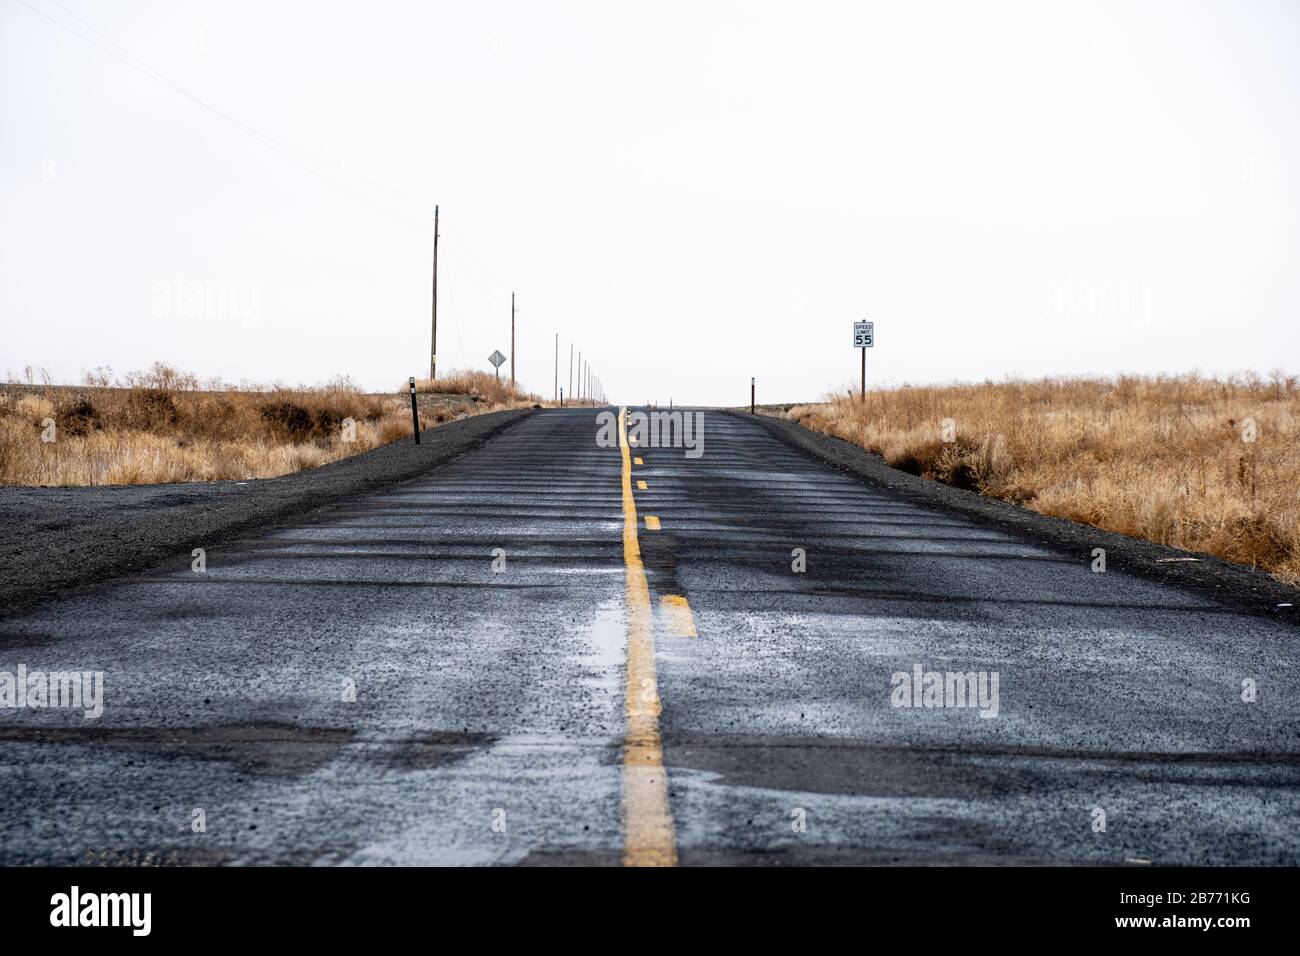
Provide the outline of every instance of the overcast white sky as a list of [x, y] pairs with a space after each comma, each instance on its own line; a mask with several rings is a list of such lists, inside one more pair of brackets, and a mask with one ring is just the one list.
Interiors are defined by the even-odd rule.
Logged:
[[[66, 382], [101, 364], [123, 372], [158, 360], [227, 380], [319, 381], [343, 372], [376, 389], [428, 371], [432, 206], [442, 204], [439, 368], [482, 367], [494, 347], [509, 352], [509, 291], [519, 293], [519, 378], [550, 396], [556, 332], [565, 381], [571, 340], [593, 359], [613, 400], [742, 403], [756, 374], [761, 401], [805, 400], [858, 378], [852, 321], [877, 323], [869, 379], [892, 383], [1049, 374], [1300, 369], [1300, 138], [1300, 4], [1293, 2], [958, 3], [868, 2], [307, 2], [303, 0], [26, 0], [123, 59], [135, 58], [215, 109], [274, 141], [273, 146], [13, 0], [0, 0], [0, 372], [41, 365]], [[195, 285], [214, 297], [192, 316], [183, 307]], [[226, 289], [245, 295], [243, 312], [215, 298]]]

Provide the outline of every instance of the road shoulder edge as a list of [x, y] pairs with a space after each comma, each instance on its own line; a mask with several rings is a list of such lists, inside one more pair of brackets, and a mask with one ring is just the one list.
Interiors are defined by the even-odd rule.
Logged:
[[1300, 589], [1284, 584], [1265, 572], [1199, 552], [1186, 551], [1032, 511], [1015, 504], [919, 477], [889, 466], [883, 459], [845, 440], [817, 432], [786, 419], [722, 409], [723, 414], [757, 423], [780, 440], [836, 471], [854, 477], [913, 503], [984, 523], [1088, 564], [1094, 548], [1105, 549], [1107, 570], [1123, 572], [1161, 584], [1177, 587], [1241, 611], [1299, 625]]
[[125, 577], [168, 564], [187, 567], [193, 548], [211, 549], [253, 531], [308, 520], [346, 498], [409, 481], [489, 441], [534, 412], [529, 408], [486, 413], [425, 430], [418, 446], [408, 438], [306, 471], [269, 479], [178, 484], [60, 488], [0, 488], [0, 510], [7, 528], [0, 544], [0, 617], [24, 610], [33, 605], [102, 586]]

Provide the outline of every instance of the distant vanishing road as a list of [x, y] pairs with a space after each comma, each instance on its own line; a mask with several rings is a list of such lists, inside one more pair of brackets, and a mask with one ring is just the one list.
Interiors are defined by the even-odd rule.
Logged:
[[205, 571], [161, 571], [45, 602], [0, 618], [0, 672], [102, 671], [104, 712], [97, 720], [65, 708], [0, 707], [0, 863], [695, 864], [1300, 864], [1300, 632], [1294, 627], [1116, 570], [1094, 574], [1088, 553], [1070, 554], [902, 498], [815, 461], [746, 417], [705, 411], [703, 455], [640, 444], [601, 448], [593, 409], [539, 410], [475, 449], [414, 479], [333, 507], [321, 519], [207, 547]]

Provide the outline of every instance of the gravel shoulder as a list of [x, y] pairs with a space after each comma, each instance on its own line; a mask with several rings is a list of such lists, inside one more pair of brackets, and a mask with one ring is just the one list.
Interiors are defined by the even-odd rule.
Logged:
[[1300, 623], [1300, 588], [1291, 587], [1256, 569], [1197, 552], [1184, 551], [1062, 519], [1042, 515], [1016, 505], [903, 472], [886, 464], [882, 458], [846, 441], [811, 430], [788, 420], [727, 410], [728, 414], [754, 421], [790, 445], [841, 472], [857, 477], [915, 503], [992, 525], [1090, 564], [1095, 547], [1106, 550], [1106, 570], [1123, 572], [1192, 591], [1233, 608], [1279, 620]]
[[77, 589], [93, 587], [183, 556], [187, 562], [193, 547], [208, 547], [251, 530], [297, 520], [333, 502], [415, 477], [479, 445], [532, 413], [531, 408], [490, 413], [456, 421], [423, 432], [418, 446], [408, 439], [307, 471], [272, 479], [151, 485], [46, 488], [0, 487], [0, 614]]

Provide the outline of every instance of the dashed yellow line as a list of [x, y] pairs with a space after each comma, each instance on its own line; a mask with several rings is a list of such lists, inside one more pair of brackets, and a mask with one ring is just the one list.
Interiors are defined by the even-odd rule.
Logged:
[[637, 513], [632, 489], [631, 468], [626, 422], [627, 408], [619, 409], [619, 439], [622, 462], [623, 541], [626, 576], [627, 628], [627, 670], [625, 692], [626, 733], [622, 779], [622, 803], [624, 838], [624, 866], [675, 866], [677, 862], [675, 831], [670, 809], [659, 727], [660, 704], [657, 688], [650, 594], [639, 548]]
[[637, 480], [637, 486], [638, 490], [647, 490], [647, 485], [646, 481], [642, 480]]
[[680, 637], [694, 638], [698, 636], [692, 612], [687, 598], [681, 595], [663, 595], [661, 599], [661, 608], [666, 619], [674, 634]]
[[639, 466], [643, 466], [644, 462], [642, 458], [636, 457], [634, 460], [635, 465]]
[[646, 515], [645, 520], [647, 530], [660, 530], [660, 520], [657, 516], [651, 515]]

